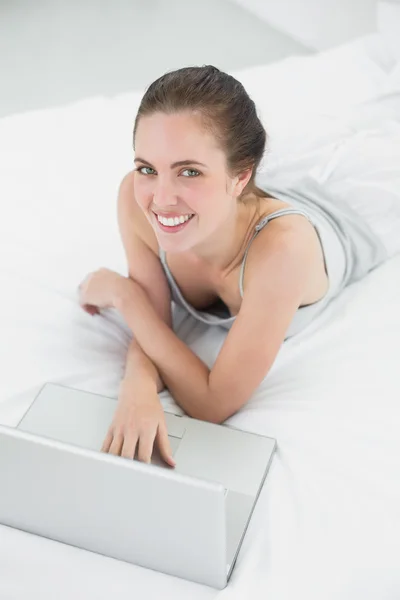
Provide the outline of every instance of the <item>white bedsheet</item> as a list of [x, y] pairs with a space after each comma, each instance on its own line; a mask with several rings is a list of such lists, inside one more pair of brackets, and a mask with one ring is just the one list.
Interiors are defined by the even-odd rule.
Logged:
[[[400, 354], [400, 256], [396, 256], [343, 293], [308, 329], [284, 344], [269, 374], [251, 400], [226, 424], [277, 438], [278, 450], [260, 496], [228, 587], [220, 591], [112, 559], [0, 525], [0, 599], [108, 599], [112, 596], [185, 599], [226, 598], [357, 600], [394, 600], [400, 598], [400, 387], [398, 374]], [[115, 310], [106, 310], [92, 318], [77, 305], [76, 287], [88, 272], [104, 266], [126, 275], [126, 264], [116, 222], [116, 192], [120, 179], [132, 167], [131, 130], [140, 94], [125, 94], [115, 98], [92, 98], [66, 107], [18, 115], [0, 120], [0, 243], [1, 335], [0, 422], [14, 427], [46, 380], [116, 397], [130, 337], [127, 325]], [[324, 158], [344, 136], [384, 122], [400, 128], [400, 90], [393, 75], [398, 68], [383, 39], [375, 34], [314, 57], [291, 58], [273, 65], [245, 70], [237, 73], [260, 108], [270, 135], [271, 149], [265, 168], [276, 174], [282, 167], [295, 173]], [[211, 367], [226, 334], [222, 329], [208, 329], [177, 310], [174, 318], [179, 334]], [[165, 408], [175, 403], [166, 391], [161, 395]]]

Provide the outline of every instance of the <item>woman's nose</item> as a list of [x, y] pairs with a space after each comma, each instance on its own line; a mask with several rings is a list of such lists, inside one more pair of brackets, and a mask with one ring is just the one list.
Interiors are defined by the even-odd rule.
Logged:
[[158, 181], [154, 193], [154, 204], [159, 207], [163, 207], [176, 205], [177, 201], [174, 186], [169, 182], [164, 180], [163, 182]]

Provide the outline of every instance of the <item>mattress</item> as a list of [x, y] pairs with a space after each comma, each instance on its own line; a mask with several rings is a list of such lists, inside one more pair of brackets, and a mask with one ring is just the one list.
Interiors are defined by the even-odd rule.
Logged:
[[[284, 343], [268, 375], [248, 403], [225, 423], [230, 426], [276, 438], [278, 448], [245, 536], [229, 586], [220, 591], [0, 525], [0, 598], [49, 600], [81, 597], [87, 600], [107, 600], [112, 596], [185, 599], [236, 598], [375, 600], [394, 600], [400, 597], [400, 388], [398, 370], [400, 355], [400, 258], [398, 254], [348, 288], [303, 332]], [[104, 266], [126, 275], [127, 267], [117, 225], [116, 194], [121, 179], [132, 167], [132, 126], [142, 92], [133, 92], [112, 97], [98, 96], [62, 107], [14, 115], [0, 120], [0, 244], [1, 334], [0, 423], [15, 427], [45, 382], [50, 381], [117, 398], [131, 333], [119, 312], [109, 308], [93, 318], [78, 305], [77, 286], [88, 273]], [[284, 171], [292, 177], [328, 159], [333, 148], [350, 136], [371, 128], [400, 129], [400, 91], [399, 64], [382, 35], [372, 34], [313, 56], [287, 58], [277, 63], [231, 72], [241, 80], [256, 103], [269, 136], [269, 149], [262, 167], [277, 178]], [[227, 334], [221, 328], [209, 328], [175, 307], [174, 322], [177, 334], [211, 367]], [[167, 391], [159, 395], [165, 408], [181, 411]]]

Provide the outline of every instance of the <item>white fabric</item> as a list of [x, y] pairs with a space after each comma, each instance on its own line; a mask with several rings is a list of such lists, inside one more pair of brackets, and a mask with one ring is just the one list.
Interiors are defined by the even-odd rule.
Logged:
[[391, 50], [399, 62], [400, 60], [400, 4], [399, 0], [378, 0], [377, 5], [377, 29], [380, 34], [386, 38]]
[[[285, 342], [269, 374], [248, 404], [228, 421], [227, 425], [276, 437], [279, 447], [254, 513], [228, 587], [221, 592], [0, 525], [0, 597], [16, 600], [65, 600], [80, 597], [90, 600], [137, 596], [144, 600], [156, 597], [179, 599], [236, 598], [287, 600], [295, 598], [334, 600], [394, 600], [400, 596], [400, 481], [399, 394], [400, 319], [399, 314], [400, 256], [395, 257], [348, 289], [304, 332]], [[0, 422], [14, 427], [46, 380], [116, 397], [131, 333], [117, 311], [107, 310], [92, 318], [78, 306], [76, 288], [87, 272], [106, 266], [126, 275], [126, 265], [116, 221], [116, 193], [121, 177], [132, 167], [131, 128], [141, 94], [126, 94], [116, 98], [93, 98], [67, 107], [18, 115], [0, 121], [0, 241], [1, 337]], [[261, 98], [271, 134], [270, 171], [312, 169], [318, 159], [325, 161], [334, 145], [357, 132], [370, 129], [371, 119], [395, 121], [400, 91], [394, 87], [391, 108], [381, 103], [390, 75], [386, 43], [375, 35], [313, 57], [288, 59], [280, 63], [241, 72], [254, 99]], [[175, 316], [179, 334], [211, 367], [226, 334], [221, 329], [206, 327], [177, 311]], [[391, 184], [392, 170], [376, 181], [377, 191]], [[165, 408], [175, 404], [167, 392], [161, 395]], [[352, 174], [346, 171], [340, 184], [344, 192]], [[376, 111], [356, 109], [361, 101]], [[380, 149], [385, 145], [382, 127]]]
[[382, 240], [390, 258], [400, 251], [400, 100], [399, 103], [399, 122], [383, 122], [379, 127], [367, 129], [354, 134], [336, 147], [328, 161], [319, 162], [311, 169], [311, 173], [336, 202], [348, 205], [367, 222], [373, 232]]

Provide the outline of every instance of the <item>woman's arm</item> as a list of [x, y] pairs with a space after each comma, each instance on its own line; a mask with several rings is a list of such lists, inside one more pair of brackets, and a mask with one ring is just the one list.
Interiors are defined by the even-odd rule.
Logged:
[[[186, 345], [158, 315], [144, 290], [136, 281], [128, 280], [122, 281], [122, 285], [115, 301], [115, 306], [123, 316], [143, 351], [157, 367], [164, 382], [178, 404], [192, 417], [211, 421], [215, 421], [215, 412], [210, 402], [208, 386], [209, 369]], [[192, 393], [195, 387], [197, 393]]]
[[135, 337], [134, 336], [129, 345], [127, 355], [123, 381], [137, 381], [144, 378], [149, 379], [154, 382], [155, 390], [159, 393], [164, 390], [165, 386], [156, 367], [146, 354], [142, 350]]
[[283, 342], [288, 328], [306, 292], [311, 273], [315, 248], [310, 242], [308, 226], [286, 226], [284, 230], [272, 222], [269, 226], [269, 235], [258, 242], [260, 251], [253, 257], [246, 276], [246, 290], [239, 313], [224, 343], [211, 371], [175, 334], [171, 328], [158, 316], [142, 288], [135, 282], [127, 281], [127, 285], [121, 287], [115, 307], [121, 312], [143, 350], [155, 364], [176, 402], [192, 417], [217, 423], [221, 423], [238, 410], [248, 401], [270, 369]]

